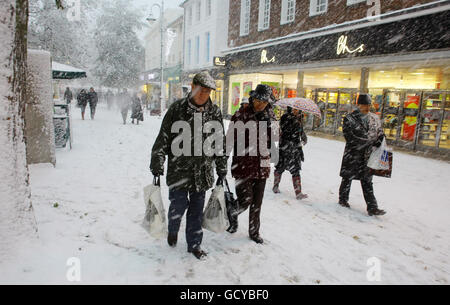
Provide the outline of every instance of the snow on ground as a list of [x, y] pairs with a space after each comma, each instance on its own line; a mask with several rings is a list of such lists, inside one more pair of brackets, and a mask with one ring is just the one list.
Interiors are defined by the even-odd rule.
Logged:
[[[338, 284], [372, 284], [367, 279], [368, 259], [375, 257], [381, 261], [381, 284], [450, 284], [450, 236], [449, 215], [450, 163], [395, 152], [393, 179], [374, 178], [375, 192], [381, 208], [387, 210], [387, 215], [378, 218], [367, 216], [359, 182], [354, 182], [350, 200], [351, 210], [338, 206], [339, 170], [344, 146], [342, 142], [311, 137], [305, 149], [306, 161], [302, 173], [304, 190], [311, 197], [301, 202], [295, 200], [290, 176], [287, 172], [282, 178], [281, 195], [272, 194], [273, 176], [268, 180], [262, 211], [261, 235], [267, 243], [258, 245], [248, 239], [248, 212], [240, 216], [240, 229], [236, 234], [204, 232], [203, 248], [209, 252], [207, 261], [199, 261], [186, 252], [183, 220], [177, 248], [170, 248], [165, 241], [151, 238], [140, 225], [145, 211], [142, 188], [153, 181], [148, 169], [151, 148], [161, 124], [161, 118], [146, 116], [146, 121], [139, 125], [122, 125], [120, 113], [100, 107], [95, 121], [81, 121], [77, 108], [74, 112], [74, 148], [57, 151], [57, 168], [46, 165], [31, 166], [32, 198], [38, 224], [40, 240], [26, 242], [18, 254], [0, 258], [0, 283], [46, 283], [71, 284], [66, 277], [69, 267], [66, 260], [74, 256], [81, 260], [81, 284]], [[168, 209], [168, 191], [163, 180], [163, 198]]]

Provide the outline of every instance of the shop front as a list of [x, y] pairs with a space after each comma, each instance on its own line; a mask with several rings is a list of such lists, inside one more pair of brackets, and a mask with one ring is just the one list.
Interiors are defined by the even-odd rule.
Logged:
[[322, 114], [322, 120], [306, 116], [305, 123], [307, 128], [333, 134], [342, 134], [342, 121], [346, 114], [353, 110], [359, 92], [369, 93], [374, 101], [372, 111], [376, 113], [383, 119], [385, 131], [390, 143], [414, 149], [450, 149], [448, 123], [450, 64], [450, 38], [446, 33], [450, 25], [450, 15], [448, 11], [392, 22], [387, 22], [319, 36], [302, 38], [292, 41], [232, 52], [227, 54], [226, 61], [229, 72], [227, 101], [224, 110], [229, 115], [234, 114], [243, 98], [260, 83], [270, 84], [277, 98], [293, 97], [297, 96], [310, 98], [318, 104]]

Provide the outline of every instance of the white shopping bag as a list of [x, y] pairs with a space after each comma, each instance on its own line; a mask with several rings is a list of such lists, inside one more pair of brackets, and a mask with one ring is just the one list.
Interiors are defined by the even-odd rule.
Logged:
[[384, 138], [380, 147], [376, 148], [372, 153], [369, 159], [368, 164], [367, 166], [372, 169], [377, 170], [389, 170], [389, 157], [388, 153], [391, 151], [388, 147], [385, 138]]
[[229, 227], [229, 223], [226, 206], [224, 189], [222, 185], [217, 185], [214, 189], [211, 196], [209, 200], [203, 216], [202, 227], [208, 230], [216, 233], [220, 233], [225, 231]]
[[144, 200], [146, 207], [146, 211], [144, 219], [142, 225], [147, 232], [153, 237], [158, 238], [163, 238], [167, 237], [167, 224], [164, 207], [162, 199], [159, 178], [157, 182], [155, 178], [154, 184], [144, 187]]

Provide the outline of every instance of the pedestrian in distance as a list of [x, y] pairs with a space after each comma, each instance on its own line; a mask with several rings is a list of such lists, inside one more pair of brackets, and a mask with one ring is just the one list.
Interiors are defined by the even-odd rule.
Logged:
[[67, 104], [71, 104], [71, 102], [73, 99], [73, 94], [69, 87], [67, 87], [65, 92], [64, 95], [64, 100], [65, 100]]
[[137, 93], [134, 93], [132, 100], [132, 106], [131, 104], [132, 112], [131, 116], [132, 122], [132, 124], [134, 124], [134, 120], [136, 120], [136, 124], [139, 125], [139, 122], [144, 120], [143, 114], [143, 110], [141, 102], [141, 100], [138, 95]]
[[[232, 175], [236, 180], [236, 192], [239, 204], [239, 211], [230, 220], [230, 226], [227, 231], [234, 234], [238, 228], [238, 214], [242, 213], [248, 208], [250, 208], [249, 217], [249, 238], [260, 245], [264, 242], [260, 235], [260, 216], [266, 182], [266, 180], [270, 175], [270, 155], [264, 156], [259, 149], [261, 146], [260, 141], [267, 141], [267, 148], [270, 149], [271, 136], [270, 123], [273, 118], [271, 107], [275, 103], [275, 99], [271, 86], [259, 84], [255, 90], [250, 92], [249, 106], [235, 113], [231, 119], [234, 124], [239, 122], [246, 124], [253, 121], [257, 126], [261, 122], [266, 122], [268, 128], [266, 138], [262, 137], [261, 129], [257, 127], [255, 133], [257, 141], [252, 143], [258, 147], [252, 147], [250, 143], [250, 131], [246, 128], [242, 130], [234, 128], [233, 132], [234, 144], [234, 151], [232, 161]], [[245, 138], [245, 143], [240, 143], [244, 151], [238, 151], [239, 138]], [[243, 137], [238, 136], [240, 132], [245, 133]]]
[[98, 95], [95, 91], [93, 87], [91, 87], [89, 92], [88, 95], [90, 110], [90, 115], [92, 120], [94, 120], [96, 111], [96, 109], [98, 102]]
[[[212, 103], [210, 96], [212, 90], [216, 90], [215, 80], [206, 72], [202, 72], [195, 75], [191, 85], [192, 91], [185, 97], [173, 103], [164, 116], [160, 131], [153, 147], [150, 168], [154, 176], [158, 177], [164, 174], [164, 166], [166, 155], [168, 159], [167, 176], [166, 182], [169, 187], [169, 195], [170, 205], [168, 213], [168, 244], [172, 247], [176, 246], [182, 217], [187, 209], [186, 224], [187, 251], [192, 254], [198, 259], [204, 259], [207, 254], [201, 247], [203, 237], [202, 222], [206, 191], [214, 186], [214, 166], [219, 179], [224, 180], [227, 173], [227, 159], [224, 146], [219, 148], [222, 153], [210, 155], [205, 153], [204, 149], [200, 152], [194, 148], [201, 146], [207, 138], [213, 135], [212, 131], [207, 132], [203, 128], [206, 124], [214, 122], [222, 126], [223, 143], [225, 143], [222, 114], [220, 108]], [[189, 153], [184, 152], [180, 155], [176, 156], [172, 150], [172, 143], [182, 136], [182, 129], [177, 133], [172, 133], [172, 125], [181, 123], [190, 127], [189, 144], [183, 143], [183, 147], [187, 144]], [[196, 136], [195, 128], [201, 127], [203, 132], [201, 137]], [[199, 143], [199, 138], [203, 141]]]
[[82, 121], [84, 119], [86, 107], [89, 99], [89, 96], [85, 89], [82, 89], [78, 95], [77, 96], [77, 103], [81, 110]]
[[304, 156], [303, 147], [307, 142], [307, 137], [303, 127], [303, 115], [302, 111], [288, 107], [286, 113], [282, 116], [280, 121], [281, 133], [279, 152], [279, 161], [275, 168], [274, 177], [274, 182], [273, 193], [280, 193], [279, 186], [284, 171], [287, 170], [291, 173], [296, 198], [299, 200], [307, 198], [307, 194], [302, 193], [302, 185], [300, 172], [301, 170], [301, 163], [304, 162]]
[[127, 91], [128, 90], [124, 88], [122, 92], [123, 93], [118, 94], [117, 100], [119, 105], [118, 104], [122, 117], [124, 126], [125, 124], [126, 126], [127, 115], [128, 117], [128, 112], [131, 106], [131, 99]]
[[369, 94], [359, 94], [357, 101], [357, 109], [344, 118], [343, 127], [343, 131], [346, 142], [341, 168], [340, 175], [342, 179], [339, 192], [339, 205], [350, 209], [349, 198], [352, 180], [360, 180], [369, 216], [378, 215], [384, 215], [386, 212], [378, 208], [377, 201], [374, 194], [372, 181], [373, 175], [367, 166], [371, 153], [378, 147], [380, 147], [385, 136], [383, 131], [381, 122], [377, 115], [370, 112], [371, 100]]

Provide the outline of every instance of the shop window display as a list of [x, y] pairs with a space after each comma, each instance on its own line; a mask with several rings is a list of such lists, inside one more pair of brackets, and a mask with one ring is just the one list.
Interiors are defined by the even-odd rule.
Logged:
[[441, 131], [439, 144], [439, 148], [450, 149], [450, 93], [448, 92], [447, 92], [443, 119]]
[[443, 95], [438, 93], [424, 93], [422, 105], [421, 120], [421, 124], [419, 134], [418, 143], [421, 145], [431, 146], [433, 147], [437, 145], [438, 139], [438, 134], [439, 126], [442, 114], [443, 99]]

